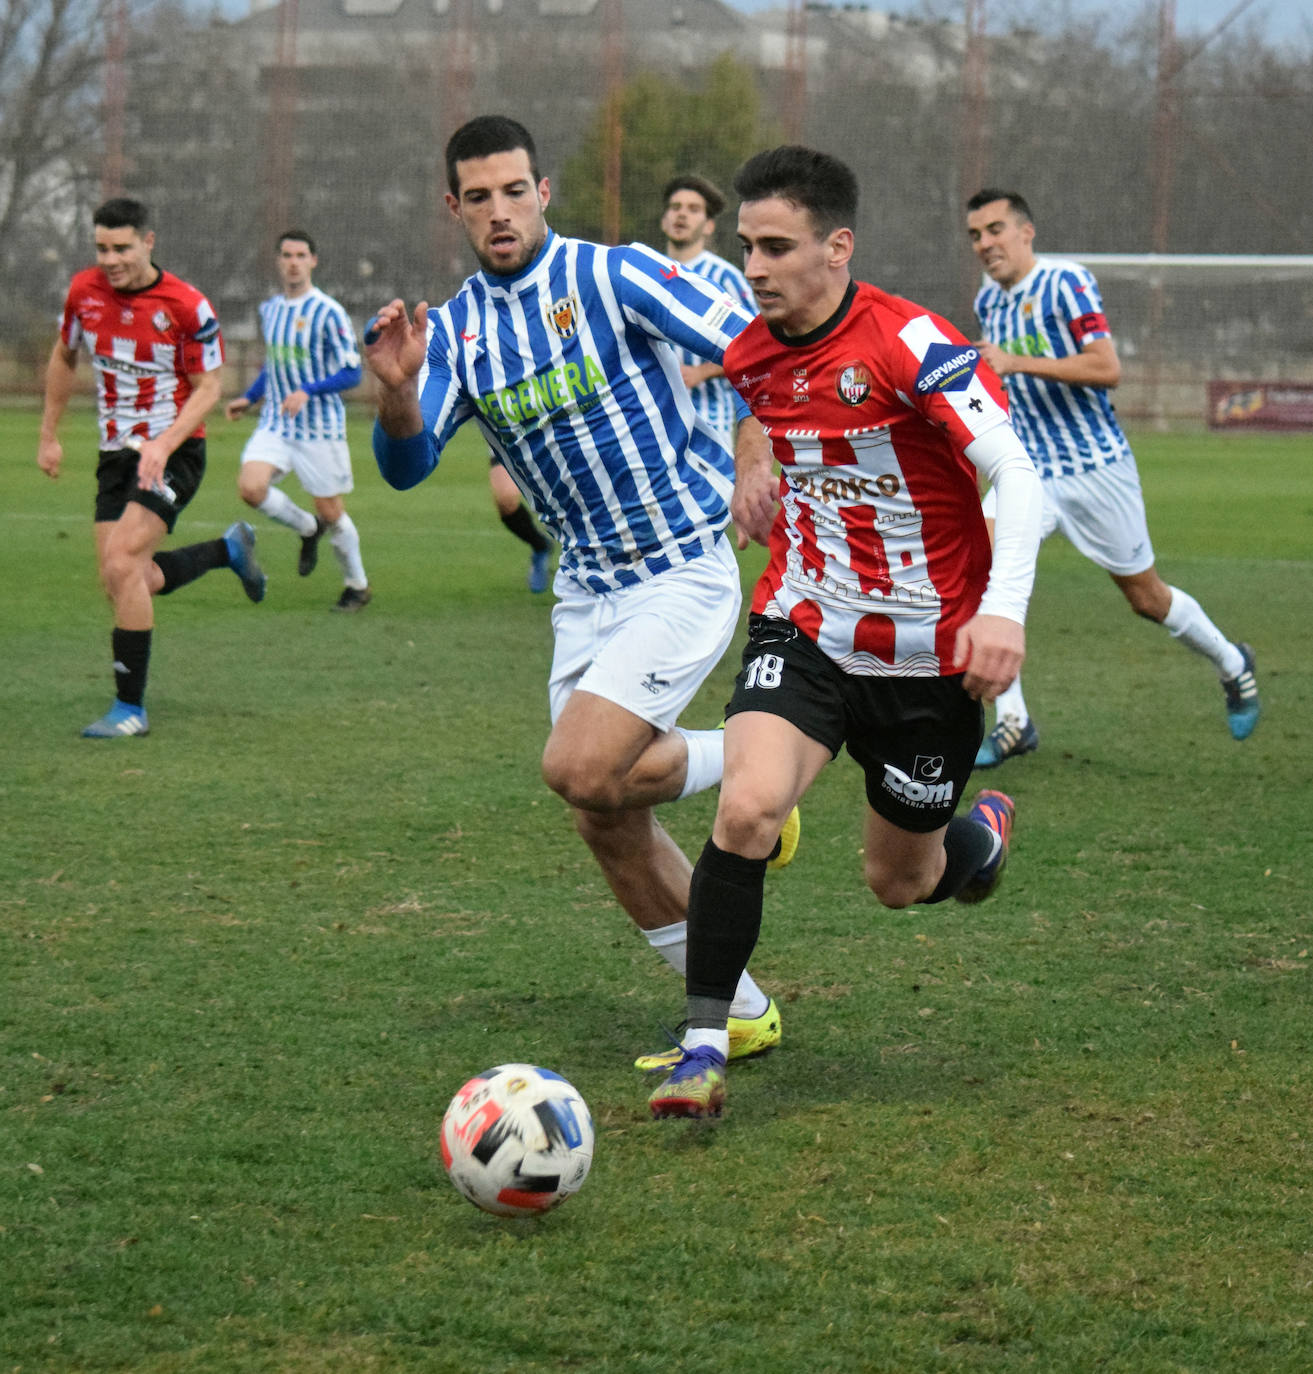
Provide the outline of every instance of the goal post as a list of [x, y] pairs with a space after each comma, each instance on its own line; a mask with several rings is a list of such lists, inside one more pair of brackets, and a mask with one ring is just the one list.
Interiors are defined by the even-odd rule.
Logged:
[[1180, 255], [1065, 252], [1051, 255], [1081, 262], [1096, 275], [1123, 366], [1122, 381], [1115, 394], [1120, 415], [1133, 421], [1161, 426], [1185, 422], [1307, 428], [1313, 411], [1313, 255]]

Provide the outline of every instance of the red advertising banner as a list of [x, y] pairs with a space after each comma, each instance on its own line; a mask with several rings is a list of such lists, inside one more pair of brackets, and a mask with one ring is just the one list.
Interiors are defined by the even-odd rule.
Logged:
[[1208, 386], [1208, 426], [1217, 429], [1241, 429], [1300, 430], [1313, 429], [1313, 383], [1295, 382], [1245, 382], [1209, 381]]

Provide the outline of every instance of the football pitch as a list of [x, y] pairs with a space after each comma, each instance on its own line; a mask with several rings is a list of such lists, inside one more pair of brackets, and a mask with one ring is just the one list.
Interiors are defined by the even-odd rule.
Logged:
[[[94, 426], [88, 409], [67, 417], [65, 474], [54, 484], [35, 468], [36, 410], [1, 409], [4, 743], [0, 783], [0, 1370], [153, 1374], [354, 1374], [358, 1371], [706, 1371], [710, 1374], [918, 1374], [922, 1371], [1306, 1371], [1313, 1366], [1313, 1229], [1309, 1222], [1313, 1076], [1313, 866], [1310, 862], [1313, 452], [1306, 436], [1135, 435], [1160, 572], [1256, 649], [1264, 715], [1252, 740], [1232, 742], [1210, 666], [1131, 614], [1106, 577], [1056, 539], [1041, 552], [1025, 679], [1042, 749], [979, 778], [1018, 800], [1008, 879], [989, 903], [883, 911], [861, 885], [861, 777], [844, 756], [805, 798], [799, 858], [769, 881], [755, 975], [782, 1005], [782, 1048], [732, 1070], [721, 1123], [650, 1122], [635, 1058], [681, 1016], [682, 987], [625, 920], [537, 766], [546, 724], [550, 599], [526, 592], [527, 551], [496, 520], [480, 446], [467, 438], [416, 491], [393, 493], [373, 469], [364, 414], [352, 420], [357, 489], [349, 501], [376, 599], [358, 616], [329, 614], [341, 586], [326, 542], [313, 577], [297, 578], [295, 536], [253, 514], [270, 590], [256, 607], [222, 569], [158, 603], [147, 739], [100, 742], [77, 737], [111, 700], [108, 621], [91, 554]], [[534, 1061], [569, 1077], [592, 1106], [598, 1149], [581, 1194], [537, 1221], [498, 1221], [458, 1197], [435, 1157], [446, 1101], [472, 1073], [506, 1061]], [[213, 422], [208, 477], [173, 543], [213, 537], [242, 513], [234, 478], [246, 426]], [[693, 855], [709, 833], [715, 793], [663, 809], [666, 826]], [[737, 661], [737, 644], [685, 718], [715, 725]], [[742, 555], [745, 585], [761, 568], [760, 549]]]

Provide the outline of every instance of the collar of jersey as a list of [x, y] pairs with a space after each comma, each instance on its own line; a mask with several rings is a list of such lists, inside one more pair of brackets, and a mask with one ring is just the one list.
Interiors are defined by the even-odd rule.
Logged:
[[549, 228], [547, 237], [542, 248], [532, 261], [515, 274], [503, 275], [482, 271], [477, 275], [491, 294], [511, 297], [518, 294], [524, 286], [534, 280], [547, 265], [561, 242], [555, 232]]
[[1031, 286], [1035, 277], [1043, 266], [1043, 260], [1037, 256], [1035, 264], [1030, 271], [1026, 274], [1010, 288], [1004, 288], [1004, 294], [1010, 297], [1024, 294]]
[[768, 325], [768, 329], [776, 341], [787, 347], [799, 348], [811, 346], [826, 337], [837, 328], [847, 316], [857, 293], [858, 285], [856, 279], [851, 279], [839, 305], [833, 314], [819, 326], [805, 334], [796, 336], [790, 336], [778, 331], [775, 327]]

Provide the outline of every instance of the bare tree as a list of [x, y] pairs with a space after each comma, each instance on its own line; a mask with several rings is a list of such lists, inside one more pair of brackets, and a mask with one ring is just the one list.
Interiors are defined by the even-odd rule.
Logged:
[[101, 151], [97, 129], [102, 90], [104, 20], [110, 0], [6, 0], [0, 11], [0, 287], [6, 299], [24, 301], [29, 311], [5, 312], [0, 327], [19, 346], [36, 327], [33, 312], [42, 317], [39, 326], [48, 333], [51, 284], [64, 272], [67, 244], [95, 187]]

